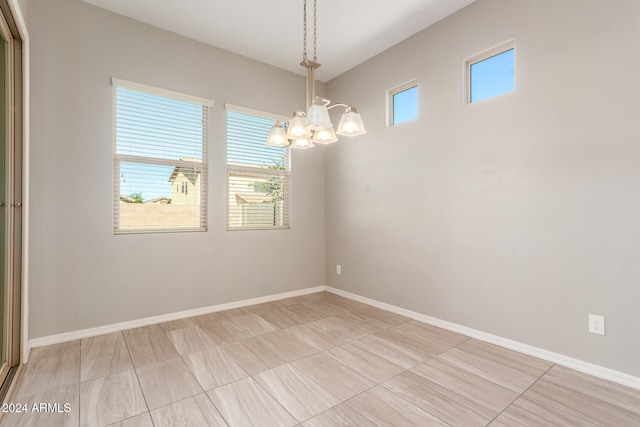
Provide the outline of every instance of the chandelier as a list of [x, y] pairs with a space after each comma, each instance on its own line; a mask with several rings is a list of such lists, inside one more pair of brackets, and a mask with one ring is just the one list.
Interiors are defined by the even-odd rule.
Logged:
[[[300, 65], [307, 69], [306, 80], [307, 111], [295, 111], [287, 124], [286, 129], [282, 122], [276, 121], [269, 134], [267, 145], [279, 147], [291, 145], [292, 148], [305, 149], [313, 147], [315, 143], [322, 144], [328, 144], [338, 141], [337, 135], [346, 136], [356, 136], [366, 133], [360, 115], [354, 106], [338, 103], [332, 105], [330, 100], [315, 95], [315, 85], [314, 70], [320, 67], [317, 58], [317, 0], [314, 0], [313, 19], [313, 60], [308, 59], [307, 54], [307, 0], [303, 1], [303, 58]], [[341, 118], [336, 131], [329, 116], [329, 110], [336, 107], [344, 107], [345, 110]]]

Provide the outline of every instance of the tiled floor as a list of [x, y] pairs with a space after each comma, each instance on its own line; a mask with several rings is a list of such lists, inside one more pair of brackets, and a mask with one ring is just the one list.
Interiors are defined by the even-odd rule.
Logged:
[[[34, 349], [13, 401], [31, 408], [33, 403], [59, 403], [60, 412], [7, 413], [1, 425], [84, 426], [295, 426], [528, 426], [547, 425], [572, 426], [640, 426], [640, 391], [581, 374], [566, 368], [421, 323], [327, 293], [321, 293], [115, 333], [88, 339]], [[70, 404], [70, 412], [64, 412], [64, 403]]]

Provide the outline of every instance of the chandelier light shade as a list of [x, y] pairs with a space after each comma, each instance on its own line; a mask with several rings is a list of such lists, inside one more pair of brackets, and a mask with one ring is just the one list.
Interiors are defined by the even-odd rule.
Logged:
[[[307, 86], [307, 111], [295, 111], [288, 124], [286, 134], [282, 123], [276, 121], [268, 137], [267, 145], [281, 147], [289, 145], [293, 148], [306, 149], [313, 147], [314, 143], [323, 144], [328, 144], [338, 141], [336, 134], [343, 136], [356, 136], [366, 133], [361, 117], [356, 108], [350, 105], [342, 104], [331, 105], [331, 100], [315, 96], [315, 81], [314, 72], [320, 65], [317, 61], [317, 0], [314, 0], [313, 21], [313, 61], [307, 57], [307, 0], [303, 0], [303, 58], [300, 65], [307, 70], [306, 78]], [[329, 115], [329, 110], [339, 106], [347, 108], [341, 118], [337, 132], [335, 131]]]
[[333, 126], [330, 119], [328, 110], [326, 105], [331, 101], [318, 97], [316, 97], [313, 103], [309, 108], [305, 127], [309, 130], [317, 131], [326, 129]]
[[307, 137], [308, 138], [293, 139], [291, 142], [291, 148], [301, 149], [305, 149], [312, 148], [314, 145], [311, 139]]
[[312, 132], [305, 128], [306, 124], [306, 113], [299, 111], [294, 112], [290, 121], [289, 121], [287, 133], [287, 138], [291, 140], [297, 139], [308, 138], [312, 137]]
[[366, 133], [361, 117], [356, 108], [348, 106], [342, 116], [338, 127], [337, 134], [344, 136], [355, 136], [360, 135]]
[[267, 145], [277, 147], [283, 147], [288, 145], [289, 143], [287, 136], [287, 133], [284, 128], [282, 122], [277, 121], [271, 130], [267, 140]]
[[329, 144], [338, 141], [335, 130], [332, 125], [327, 128], [322, 130], [318, 130], [314, 132], [314, 136], [313, 137], [312, 142], [322, 144]]

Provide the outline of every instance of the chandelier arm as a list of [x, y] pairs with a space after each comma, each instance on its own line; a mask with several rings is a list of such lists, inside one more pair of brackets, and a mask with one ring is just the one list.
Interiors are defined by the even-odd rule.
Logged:
[[329, 106], [327, 106], [328, 111], [329, 110], [336, 107], [343, 107], [347, 108], [351, 106], [350, 105], [341, 103], [337, 103]]

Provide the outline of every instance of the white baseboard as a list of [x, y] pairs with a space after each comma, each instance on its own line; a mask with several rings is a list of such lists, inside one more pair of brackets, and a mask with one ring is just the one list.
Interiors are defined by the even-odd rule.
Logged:
[[310, 288], [250, 299], [228, 303], [177, 312], [124, 322], [86, 329], [31, 339], [29, 343], [31, 348], [38, 347], [92, 337], [104, 334], [171, 321], [196, 316], [237, 308], [289, 298], [324, 291], [326, 290], [325, 286], [317, 286], [319, 287]]
[[564, 355], [556, 353], [453, 323], [432, 317], [335, 288], [326, 286], [320, 286], [311, 288], [217, 305], [205, 307], [103, 326], [75, 331], [32, 339], [29, 343], [32, 348], [96, 336], [149, 325], [258, 304], [325, 291], [404, 316], [421, 322], [466, 335], [473, 338], [546, 360], [588, 374], [640, 390], [640, 378]]
[[640, 390], [640, 378], [564, 355], [556, 353], [491, 334], [432, 317], [375, 300], [330, 287], [326, 287], [326, 291], [385, 310], [425, 323], [465, 335], [483, 341], [546, 360], [569, 368], [623, 385]]

